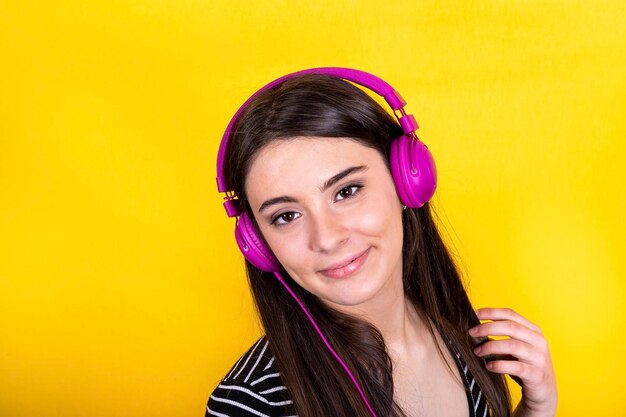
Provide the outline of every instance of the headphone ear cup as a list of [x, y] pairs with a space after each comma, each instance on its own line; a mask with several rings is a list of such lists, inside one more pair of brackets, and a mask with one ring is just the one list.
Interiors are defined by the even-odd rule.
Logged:
[[256, 267], [266, 272], [280, 272], [281, 266], [275, 256], [258, 235], [252, 221], [245, 212], [240, 215], [235, 228], [235, 237], [238, 245], [245, 258]]
[[393, 140], [390, 150], [390, 166], [393, 179], [402, 204], [412, 208], [418, 208], [424, 205], [433, 195], [435, 191], [437, 183], [437, 174], [433, 156], [425, 144], [419, 140], [409, 135], [403, 135]]

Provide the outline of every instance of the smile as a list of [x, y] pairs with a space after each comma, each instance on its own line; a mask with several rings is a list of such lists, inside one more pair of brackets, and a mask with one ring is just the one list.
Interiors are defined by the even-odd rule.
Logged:
[[354, 258], [345, 262], [341, 262], [328, 269], [321, 270], [318, 272], [327, 277], [332, 278], [343, 278], [351, 275], [361, 268], [361, 267], [365, 262], [368, 257], [371, 247], [359, 254]]

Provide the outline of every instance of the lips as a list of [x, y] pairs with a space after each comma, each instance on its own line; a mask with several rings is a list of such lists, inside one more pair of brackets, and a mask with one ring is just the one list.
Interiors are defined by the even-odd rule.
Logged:
[[358, 254], [338, 263], [332, 265], [328, 268], [323, 270], [317, 271], [323, 275], [332, 278], [342, 278], [350, 275], [356, 272], [365, 262], [369, 254], [371, 247], [366, 250]]

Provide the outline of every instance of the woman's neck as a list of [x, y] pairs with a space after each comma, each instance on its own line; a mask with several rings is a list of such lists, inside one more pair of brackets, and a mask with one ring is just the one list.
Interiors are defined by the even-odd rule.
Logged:
[[364, 317], [369, 321], [381, 332], [390, 355], [400, 357], [413, 356], [418, 352], [424, 352], [429, 334], [428, 329], [422, 318], [410, 300], [403, 294], [400, 302], [391, 303], [386, 310], [380, 312], [377, 316], [371, 317]]
[[419, 314], [415, 307], [405, 294], [401, 279], [389, 280], [389, 285], [382, 289], [376, 297], [370, 300], [366, 304], [355, 306], [333, 306], [344, 312], [367, 321], [376, 327], [381, 333], [390, 354], [395, 354], [399, 356], [412, 355], [424, 350], [430, 335], [423, 316]]

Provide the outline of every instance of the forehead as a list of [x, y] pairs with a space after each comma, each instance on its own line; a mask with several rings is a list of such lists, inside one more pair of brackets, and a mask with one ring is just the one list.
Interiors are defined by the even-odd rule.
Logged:
[[251, 202], [260, 194], [264, 196], [290, 194], [296, 190], [320, 186], [329, 178], [348, 167], [366, 165], [369, 169], [386, 168], [380, 152], [351, 138], [331, 138], [301, 137], [281, 140], [275, 140], [261, 150], [255, 157], [250, 167], [246, 181], [246, 192]]

